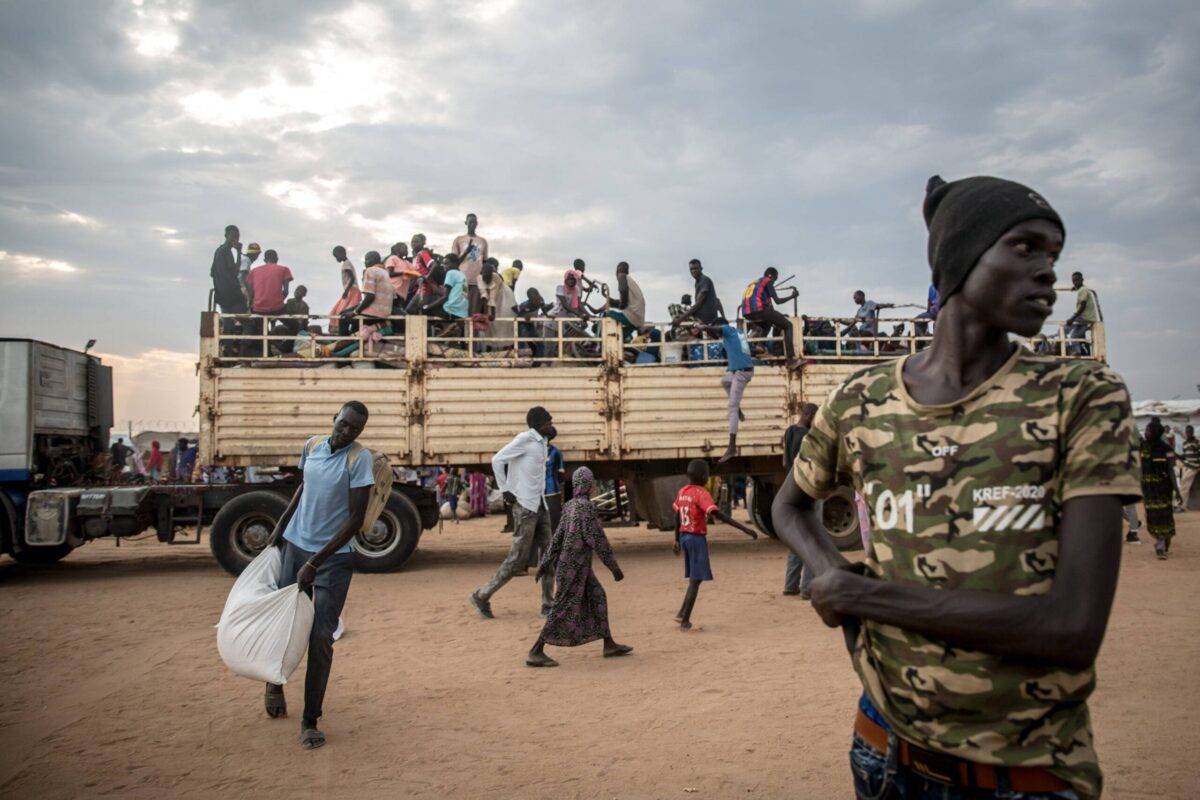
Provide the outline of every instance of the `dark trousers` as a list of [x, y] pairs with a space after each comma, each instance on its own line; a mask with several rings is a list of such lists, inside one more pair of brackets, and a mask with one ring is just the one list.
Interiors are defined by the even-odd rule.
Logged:
[[[518, 322], [518, 336], [523, 339], [528, 338], [540, 337], [540, 331], [534, 322]], [[533, 358], [541, 358], [544, 353], [544, 347], [542, 342], [538, 341], [521, 342], [522, 347], [528, 347]]]
[[793, 327], [790, 319], [775, 309], [766, 309], [746, 315], [746, 320], [766, 326], [768, 332], [773, 332], [782, 336], [787, 359], [791, 360], [795, 358], [793, 338], [792, 333]]
[[563, 501], [561, 492], [559, 493], [544, 495], [544, 500], [549, 514], [551, 537], [552, 538], [557, 529], [562, 517]]
[[[246, 340], [237, 339], [225, 341], [222, 345], [220, 353], [221, 357], [236, 357], [244, 353], [246, 349]], [[239, 319], [223, 317], [221, 321], [221, 333], [226, 336], [241, 336], [244, 332], [244, 321]], [[218, 305], [222, 315], [248, 313], [244, 302], [234, 305], [226, 306]]]
[[[330, 556], [317, 570], [313, 592], [315, 615], [309, 642], [305, 680], [303, 720], [314, 722], [322, 715], [322, 707], [333, 660], [333, 636], [344, 606], [353, 573], [353, 553], [337, 553]], [[285, 541], [280, 588], [295, 584], [297, 571], [316, 554]]]

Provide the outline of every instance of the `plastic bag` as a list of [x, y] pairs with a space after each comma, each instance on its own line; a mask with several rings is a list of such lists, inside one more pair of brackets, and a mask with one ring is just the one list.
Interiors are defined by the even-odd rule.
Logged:
[[315, 612], [313, 601], [294, 583], [282, 589], [277, 588], [282, 570], [282, 554], [279, 548], [270, 545], [246, 568], [234, 583], [217, 627], [218, 654], [234, 674], [260, 681], [283, 685], [296, 668], [307, 649]]

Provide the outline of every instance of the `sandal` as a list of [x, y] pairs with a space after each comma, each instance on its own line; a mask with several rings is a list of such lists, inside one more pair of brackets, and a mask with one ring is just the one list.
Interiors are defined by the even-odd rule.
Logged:
[[611, 650], [607, 650], [603, 653], [603, 657], [607, 658], [625, 656], [632, 652], [633, 648], [627, 645], [618, 645], [617, 647]]
[[531, 667], [555, 667], [560, 666], [558, 662], [543, 653], [539, 654], [531, 654], [526, 658], [525, 665]]
[[268, 685], [265, 692], [264, 704], [267, 715], [271, 718], [279, 718], [286, 717], [287, 713], [287, 705], [282, 686], [275, 687]]
[[312, 728], [303, 728], [300, 737], [300, 743], [306, 749], [316, 749], [322, 746], [326, 743], [326, 736], [318, 729], [314, 727]]

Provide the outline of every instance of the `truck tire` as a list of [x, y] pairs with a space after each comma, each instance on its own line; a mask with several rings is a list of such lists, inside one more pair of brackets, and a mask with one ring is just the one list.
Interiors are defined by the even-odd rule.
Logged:
[[221, 566], [234, 576], [239, 575], [267, 544], [276, 523], [282, 516], [288, 505], [288, 499], [274, 492], [266, 491], [252, 491], [235, 497], [223, 504], [214, 517], [209, 532], [210, 546], [212, 553]]
[[25, 543], [24, 532], [24, 522], [5, 493], [0, 492], [0, 537], [3, 537], [3, 548], [19, 563], [29, 565], [46, 565], [55, 563], [70, 553], [73, 548], [71, 544], [65, 542], [59, 545], [47, 546], [29, 545]]
[[379, 518], [367, 534], [358, 534], [350, 541], [354, 554], [354, 566], [356, 571], [368, 573], [381, 573], [393, 571], [403, 565], [417, 548], [422, 532], [422, 521], [416, 506], [409, 498], [397, 490], [393, 490]]
[[855, 506], [853, 489], [840, 485], [823, 503], [823, 523], [828, 534], [840, 551], [849, 551], [863, 548], [859, 528], [858, 514]]
[[[854, 504], [853, 490], [848, 487], [840, 486], [824, 501], [822, 519], [826, 532], [840, 551], [848, 551], [862, 548], [862, 544], [859, 529], [857, 511]], [[771, 507], [776, 491], [773, 484], [760, 480], [753, 480], [753, 497], [749, 503], [753, 521], [760, 531], [772, 538], [777, 538], [771, 514]]]
[[771, 507], [776, 491], [774, 485], [764, 480], [751, 478], [750, 494], [747, 503], [751, 518], [758, 530], [770, 538], [777, 538], [771, 514]]

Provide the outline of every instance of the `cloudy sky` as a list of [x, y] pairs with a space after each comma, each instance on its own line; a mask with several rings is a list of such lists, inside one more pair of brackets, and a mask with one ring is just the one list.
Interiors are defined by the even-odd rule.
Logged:
[[1200, 156], [1200, 7], [1192, 0], [1173, 2], [850, 0], [838, 3], [420, 1], [411, 3], [273, 0], [33, 0], [0, 4], [0, 292], [0, 335], [33, 337], [79, 348], [89, 337], [118, 369], [118, 418], [184, 421], [192, 414], [199, 311], [206, 299], [212, 253], [227, 222], [240, 224], [244, 240], [275, 248], [309, 290], [314, 312], [332, 307], [338, 280], [329, 247], [342, 242], [354, 259], [422, 230], [443, 251], [470, 210], [501, 260], [522, 257], [534, 284], [551, 290], [553, 273], [577, 256], [606, 274], [619, 259], [630, 261], [658, 317], [690, 285], [685, 262], [701, 257], [727, 303], [768, 263], [796, 276], [807, 312], [850, 314], [852, 289], [863, 287], [878, 301], [921, 302], [928, 279], [920, 204], [928, 175], [998, 174], [1038, 188], [1064, 216], [1069, 234], [1060, 276], [1080, 268], [1098, 291], [1109, 328], [1111, 359], [1138, 398], [1196, 397], [1200, 374]]

